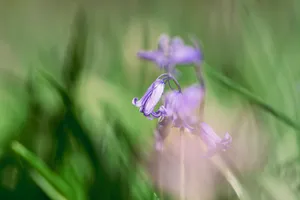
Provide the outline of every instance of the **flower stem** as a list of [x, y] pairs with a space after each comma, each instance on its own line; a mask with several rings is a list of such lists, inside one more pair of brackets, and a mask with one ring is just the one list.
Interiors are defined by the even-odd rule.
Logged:
[[221, 173], [226, 179], [231, 186], [235, 192], [239, 199], [246, 200], [250, 200], [250, 197], [247, 191], [243, 186], [236, 176], [230, 168], [219, 155], [215, 157], [217, 158], [211, 159], [212, 162]]
[[180, 130], [180, 200], [185, 200], [186, 195], [185, 192], [186, 192], [185, 189], [185, 151], [184, 134], [184, 130], [182, 127]]
[[198, 80], [202, 88], [205, 90], [205, 84], [202, 72], [202, 68], [200, 63], [196, 63], [194, 67], [196, 74]]
[[196, 74], [198, 80], [200, 85], [204, 92], [203, 99], [202, 99], [200, 107], [199, 106], [200, 112], [200, 121], [202, 122], [204, 120], [203, 113], [204, 115], [205, 99], [205, 95], [206, 91], [205, 87], [205, 83], [202, 72], [202, 68], [200, 63], [196, 63], [194, 67]]
[[168, 76], [169, 74], [169, 79], [173, 81], [175, 84], [179, 92], [181, 92], [182, 91], [179, 83], [173, 75], [169, 73]]

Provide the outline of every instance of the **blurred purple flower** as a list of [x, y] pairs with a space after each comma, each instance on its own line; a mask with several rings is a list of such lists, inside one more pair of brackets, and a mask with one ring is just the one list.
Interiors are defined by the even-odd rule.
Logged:
[[146, 51], [139, 51], [137, 54], [140, 58], [154, 62], [159, 67], [162, 69], [167, 67], [169, 64], [169, 57], [168, 59], [169, 53], [169, 47], [170, 39], [168, 35], [162, 34], [159, 39], [158, 43], [158, 47], [156, 50]]
[[195, 63], [201, 63], [201, 62], [203, 58], [202, 54], [197, 44], [194, 41], [194, 46], [185, 45], [183, 41], [180, 37], [174, 37], [171, 41], [170, 47], [171, 63], [171, 64], [176, 65], [187, 65]]
[[158, 44], [158, 48], [156, 50], [146, 51], [143, 50], [138, 52], [137, 54], [140, 58], [154, 62], [158, 66], [170, 72], [173, 71], [175, 66], [178, 65], [183, 65], [197, 63], [197, 64], [201, 62], [202, 60], [202, 54], [197, 44], [194, 41], [194, 47], [192, 46], [185, 45], [183, 41], [180, 37], [175, 37], [171, 39], [166, 35], [164, 34], [160, 36]]
[[167, 117], [171, 120], [174, 127], [182, 128], [186, 128], [192, 132], [199, 122], [199, 120], [197, 114], [195, 114], [197, 109], [200, 105], [204, 96], [204, 92], [203, 88], [199, 85], [195, 84], [183, 90], [183, 92], [177, 91], [172, 91], [166, 94], [165, 97], [165, 101], [164, 105], [166, 112], [166, 117]]
[[214, 155], [216, 153], [220, 151], [226, 151], [230, 146], [232, 142], [232, 138], [229, 133], [226, 133], [224, 137], [222, 138], [219, 137], [209, 125], [203, 122], [201, 123], [200, 132], [200, 136], [203, 141], [207, 146], [207, 152], [204, 157], [210, 157]]

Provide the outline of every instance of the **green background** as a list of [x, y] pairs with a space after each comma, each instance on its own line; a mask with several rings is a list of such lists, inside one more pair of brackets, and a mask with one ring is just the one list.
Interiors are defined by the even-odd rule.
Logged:
[[[200, 41], [205, 61], [203, 68], [208, 90], [205, 103], [205, 119], [220, 135], [228, 131], [233, 137], [233, 146], [223, 157], [224, 165], [212, 164], [211, 176], [195, 174], [196, 180], [187, 190], [188, 199], [258, 199], [295, 200], [300, 198], [299, 126], [300, 70], [300, 1], [255, 0], [205, 0], [103, 1], [92, 1], [0, 0], [0, 102], [0, 199], [142, 199], [178, 199], [178, 188], [161, 187], [154, 183], [149, 163], [157, 163], [153, 149], [153, 131], [157, 122], [146, 120], [131, 103], [132, 97], [141, 97], [152, 82], [161, 72], [155, 65], [138, 59], [136, 55], [138, 50], [156, 48], [159, 35], [163, 33], [180, 36], [189, 44], [189, 35], [195, 35]], [[181, 73], [179, 81], [184, 87], [197, 82], [192, 66], [178, 66]], [[166, 175], [176, 168], [177, 162], [160, 170], [165, 183], [175, 181]], [[190, 168], [191, 177], [198, 168], [196, 164]], [[198, 152], [193, 151], [196, 160]]]

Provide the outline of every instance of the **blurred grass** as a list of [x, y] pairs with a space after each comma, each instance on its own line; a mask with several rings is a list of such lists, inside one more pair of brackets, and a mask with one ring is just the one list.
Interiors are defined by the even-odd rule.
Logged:
[[[9, 1], [1, 0], [0, 5], [0, 29], [1, 93], [0, 179], [0, 199], [18, 199], [22, 198], [35, 199], [61, 199], [65, 198], [52, 189], [60, 182], [65, 182], [73, 192], [68, 192], [67, 199], [156, 199], [154, 192], [161, 199], [175, 198], [176, 194], [155, 185], [146, 167], [152, 156], [152, 133], [156, 123], [143, 118], [131, 104], [131, 99], [142, 94], [160, 72], [154, 65], [140, 61], [135, 54], [140, 49], [155, 48], [158, 36], [164, 32], [174, 35], [180, 35], [186, 39], [191, 32], [201, 39], [206, 63], [205, 68], [209, 91], [205, 116], [214, 126], [218, 132], [227, 131], [233, 134], [234, 148], [228, 154], [232, 159], [232, 163], [227, 163], [223, 173], [226, 178], [226, 167], [228, 167], [251, 199], [299, 199], [300, 170], [299, 156], [300, 136], [299, 131], [286, 123], [271, 116], [269, 107], [279, 112], [279, 116], [286, 116], [293, 120], [290, 125], [297, 127], [299, 122], [298, 104], [299, 100], [300, 30], [299, 2], [295, 0], [284, 1], [203, 1], [124, 1], [89, 1], [83, 4], [88, 14], [81, 24], [74, 28], [74, 18], [78, 6], [76, 1]], [[50, 180], [33, 165], [33, 169], [24, 166], [24, 161], [7, 150], [13, 140], [17, 140], [39, 160], [27, 164], [43, 162], [43, 170], [48, 168], [62, 180]], [[237, 94], [219, 80], [229, 80], [242, 86], [267, 107], [259, 106], [254, 102]], [[179, 81], [185, 86], [197, 81], [192, 68], [181, 66], [182, 75]], [[220, 181], [220, 186], [227, 189], [210, 198], [225, 199], [244, 199], [232, 194], [232, 188], [224, 181]], [[250, 127], [236, 128], [237, 124], [241, 124], [242, 118], [236, 117], [240, 112], [245, 116], [246, 121], [255, 121]], [[211, 74], [210, 69], [223, 75], [218, 80]], [[12, 165], [18, 173], [8, 170]], [[199, 188], [199, 193], [205, 192]], [[46, 72], [47, 76], [39, 72]]]

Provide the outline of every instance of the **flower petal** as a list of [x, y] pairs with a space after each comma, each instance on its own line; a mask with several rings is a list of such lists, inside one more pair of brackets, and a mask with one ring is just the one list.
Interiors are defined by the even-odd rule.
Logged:
[[165, 68], [169, 65], [169, 61], [162, 51], [139, 51], [136, 55], [142, 59], [148, 60], [153, 62], [160, 68]]
[[154, 109], [156, 105], [159, 101], [163, 93], [165, 85], [163, 81], [162, 80], [158, 80], [160, 81], [154, 82], [153, 89], [151, 95], [148, 99], [146, 103], [145, 104], [143, 112], [147, 115], [151, 114]]
[[171, 48], [174, 49], [180, 48], [184, 47], [184, 42], [181, 38], [176, 36], [177, 37], [174, 37], [171, 41]]
[[160, 106], [160, 108], [156, 111], [154, 111], [150, 114], [155, 118], [163, 117], [167, 114], [166, 113], [164, 106]]
[[173, 126], [178, 127], [183, 127], [188, 129], [192, 131], [197, 127], [198, 127], [199, 122], [199, 118], [196, 112], [201, 104], [204, 95], [200, 85], [196, 84], [195, 84], [183, 90], [183, 92], [176, 91], [172, 91], [168, 93], [164, 96], [164, 104], [166, 109], [166, 113], [168, 117], [170, 117], [173, 121]]
[[212, 145], [220, 142], [221, 140], [221, 139], [214, 131], [209, 125], [203, 122], [201, 124], [201, 130], [202, 128], [201, 135], [206, 143], [208, 144], [212, 144]]
[[163, 56], [163, 52], [159, 51], [146, 51], [142, 50], [138, 52], [137, 55], [139, 57], [142, 59], [148, 60], [156, 62], [156, 61], [158, 58]]
[[174, 64], [178, 64], [182, 65], [196, 63], [200, 61], [201, 61], [201, 52], [196, 49], [190, 46], [183, 46], [181, 47], [177, 47], [173, 49], [171, 56], [171, 61], [170, 62]]
[[151, 51], [139, 51], [137, 55], [141, 58], [147, 60], [154, 62], [158, 67], [162, 68], [171, 73], [175, 73], [174, 68], [176, 65], [180, 65], [199, 64], [202, 62], [202, 54], [200, 50], [199, 46], [195, 41], [193, 46], [185, 45], [183, 40], [177, 36], [172, 39], [166, 34], [162, 34], [159, 38], [158, 43], [158, 49]]
[[164, 54], [168, 53], [169, 51], [170, 41], [170, 37], [166, 34], [161, 34], [161, 36], [159, 38], [158, 45], [158, 49], [163, 52], [164, 52]]
[[140, 107], [142, 105], [140, 100], [136, 97], [134, 99], [133, 97], [132, 104], [135, 105], [136, 107]]
[[154, 109], [157, 104], [160, 100], [164, 91], [165, 83], [168, 74], [163, 74], [157, 78], [150, 86], [147, 90], [143, 97], [139, 100], [137, 97], [132, 100], [132, 104], [139, 108], [139, 111], [145, 115], [148, 119], [152, 120], [154, 116], [154, 118], [164, 117], [166, 115], [166, 111], [163, 105], [156, 111], [154, 111]]
[[226, 151], [230, 146], [232, 141], [232, 137], [227, 132], [222, 140], [213, 130], [210, 126], [203, 122], [202, 124], [201, 122], [201, 127], [200, 136], [203, 141], [207, 146], [207, 150], [208, 148], [206, 155], [209, 157], [218, 152], [219, 151]]

